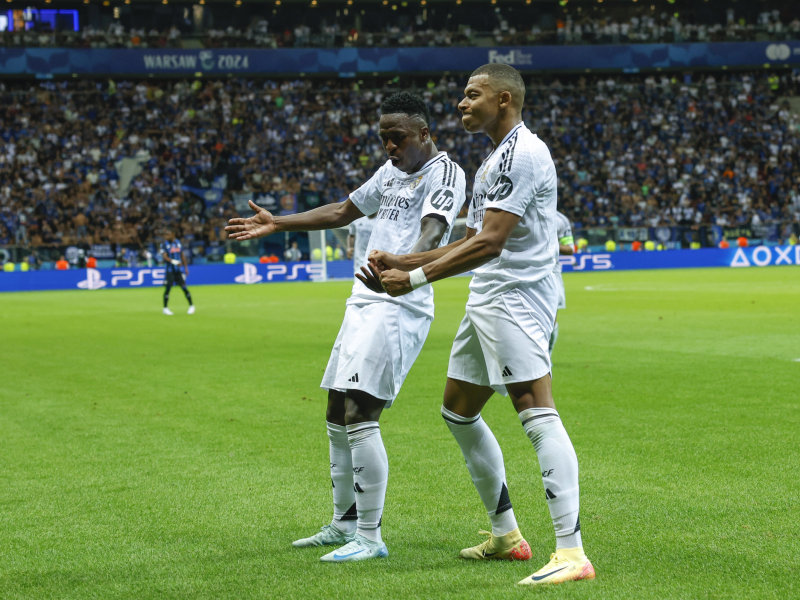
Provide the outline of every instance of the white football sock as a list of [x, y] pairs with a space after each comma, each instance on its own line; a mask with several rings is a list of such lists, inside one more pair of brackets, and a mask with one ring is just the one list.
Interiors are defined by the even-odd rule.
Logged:
[[552, 356], [552, 352], [557, 340], [558, 336], [559, 329], [558, 322], [556, 322], [553, 329], [549, 342], [549, 352]]
[[579, 502], [578, 463], [574, 448], [555, 408], [532, 408], [520, 412], [519, 416], [527, 435], [535, 448], [540, 465], [545, 493], [556, 535], [557, 549], [582, 547], [579, 517]]
[[492, 524], [492, 533], [496, 536], [502, 536], [516, 529], [517, 524], [508, 493], [502, 452], [496, 439], [486, 423], [479, 415], [475, 417], [462, 417], [442, 406], [441, 413], [448, 427], [454, 436], [460, 447], [473, 482], [486, 508]]
[[357, 533], [373, 541], [381, 541], [381, 524], [388, 478], [388, 461], [380, 432], [379, 423], [375, 422], [364, 422], [346, 426], [352, 459], [353, 487], [355, 491], [357, 514]]
[[334, 513], [332, 524], [343, 533], [350, 534], [354, 533], [356, 529], [356, 510], [351, 453], [346, 427], [327, 422], [327, 428], [329, 440], [330, 460], [330, 471], [333, 495]]

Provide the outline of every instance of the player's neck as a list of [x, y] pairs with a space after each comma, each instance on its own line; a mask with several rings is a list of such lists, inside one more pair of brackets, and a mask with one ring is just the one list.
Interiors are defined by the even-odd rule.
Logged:
[[495, 148], [499, 146], [508, 134], [511, 131], [522, 122], [521, 115], [507, 115], [509, 116], [497, 120], [493, 126], [485, 128], [485, 133], [489, 136], [492, 141]]
[[435, 144], [431, 141], [429, 152], [425, 153], [421, 158], [419, 162], [412, 167], [408, 174], [412, 174], [417, 172], [422, 169], [424, 165], [434, 158], [439, 152]]

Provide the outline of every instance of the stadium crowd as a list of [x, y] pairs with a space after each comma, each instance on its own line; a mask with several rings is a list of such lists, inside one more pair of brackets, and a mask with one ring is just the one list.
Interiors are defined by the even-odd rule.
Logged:
[[[217, 244], [224, 239], [223, 224], [236, 213], [235, 192], [253, 195], [259, 203], [289, 212], [318, 202], [337, 202], [368, 178], [386, 160], [377, 132], [379, 102], [392, 90], [343, 81], [150, 80], [135, 82], [91, 81], [0, 84], [0, 245], [64, 247], [73, 244], [145, 245], [154, 241], [165, 228], [176, 230], [185, 243]], [[559, 173], [560, 204], [577, 228], [619, 226], [750, 226], [787, 239], [800, 221], [800, 119], [781, 98], [800, 93], [800, 77], [789, 72], [768, 76], [761, 74], [658, 76], [631, 75], [530, 80], [523, 119], [551, 148]], [[465, 134], [457, 108], [465, 80], [445, 78], [418, 87], [430, 104], [436, 143], [465, 169], [469, 183], [491, 148], [487, 137]], [[218, 196], [205, 194], [214, 185], [225, 190]], [[393, 82], [393, 89], [410, 87], [409, 82]]]
[[0, 46], [13, 47], [130, 48], [171, 48], [196, 47], [197, 42], [208, 48], [371, 47], [430, 46], [434, 47], [492, 45], [669, 43], [800, 39], [800, 15], [773, 10], [764, 10], [750, 20], [736, 16], [733, 9], [714, 21], [699, 20], [673, 11], [630, 8], [627, 14], [604, 14], [571, 6], [556, 18], [549, 15], [543, 18], [520, 8], [515, 12], [498, 8], [482, 17], [465, 20], [461, 18], [428, 19], [426, 9], [418, 8], [416, 12], [405, 11], [397, 18], [357, 22], [345, 11], [327, 12], [325, 17], [307, 21], [300, 16], [294, 23], [283, 19], [271, 26], [266, 18], [254, 15], [247, 27], [236, 26], [199, 28], [192, 26], [146, 27], [126, 26], [118, 19], [103, 27], [87, 24], [79, 31], [52, 31], [46, 28], [0, 32]]

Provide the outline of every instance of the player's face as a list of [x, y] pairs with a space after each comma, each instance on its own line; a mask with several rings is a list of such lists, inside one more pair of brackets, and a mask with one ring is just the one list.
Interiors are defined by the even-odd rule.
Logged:
[[384, 147], [394, 167], [406, 173], [412, 173], [416, 171], [426, 162], [427, 152], [427, 147], [430, 142], [428, 126], [419, 117], [407, 115], [403, 113], [381, 115], [379, 133]]
[[458, 106], [462, 113], [462, 123], [468, 132], [473, 133], [485, 131], [486, 127], [498, 118], [499, 110], [499, 94], [493, 90], [489, 84], [488, 75], [482, 74], [469, 79], [468, 84], [464, 92], [465, 96]]

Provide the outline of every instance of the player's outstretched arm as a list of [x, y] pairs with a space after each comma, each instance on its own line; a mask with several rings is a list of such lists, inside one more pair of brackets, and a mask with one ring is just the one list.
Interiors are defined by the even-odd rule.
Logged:
[[285, 216], [274, 216], [269, 212], [250, 201], [249, 206], [255, 213], [254, 217], [230, 219], [225, 229], [231, 239], [242, 241], [268, 236], [274, 233], [292, 231], [310, 231], [337, 228], [347, 225], [364, 215], [349, 198], [342, 202], [325, 205], [303, 213]]
[[430, 263], [440, 258], [455, 249], [475, 235], [476, 230], [471, 228], [467, 228], [465, 237], [451, 243], [445, 246], [424, 252], [420, 252], [406, 255], [395, 255], [384, 251], [374, 250], [370, 253], [369, 261], [380, 272], [391, 269], [397, 269], [403, 271], [410, 271]]
[[[520, 217], [511, 213], [490, 207], [485, 213], [482, 231], [478, 234], [466, 239], [456, 248], [443, 256], [421, 268], [425, 278], [429, 283], [472, 270], [499, 256], [513, 230], [520, 221]], [[384, 289], [393, 297], [403, 295], [413, 290], [410, 273], [396, 269], [381, 272], [381, 282]]]
[[[385, 256], [386, 260], [390, 262], [394, 259], [402, 259], [408, 256], [414, 256], [434, 252], [448, 228], [446, 220], [438, 215], [425, 216], [421, 221], [421, 233], [412, 250], [412, 254], [398, 257], [389, 253], [379, 252], [379, 254]], [[379, 259], [373, 260], [376, 251], [370, 252], [369, 268], [361, 267], [362, 274], [354, 275], [371, 290], [380, 293], [385, 292], [380, 281], [380, 272], [389, 268], [386, 263]]]

